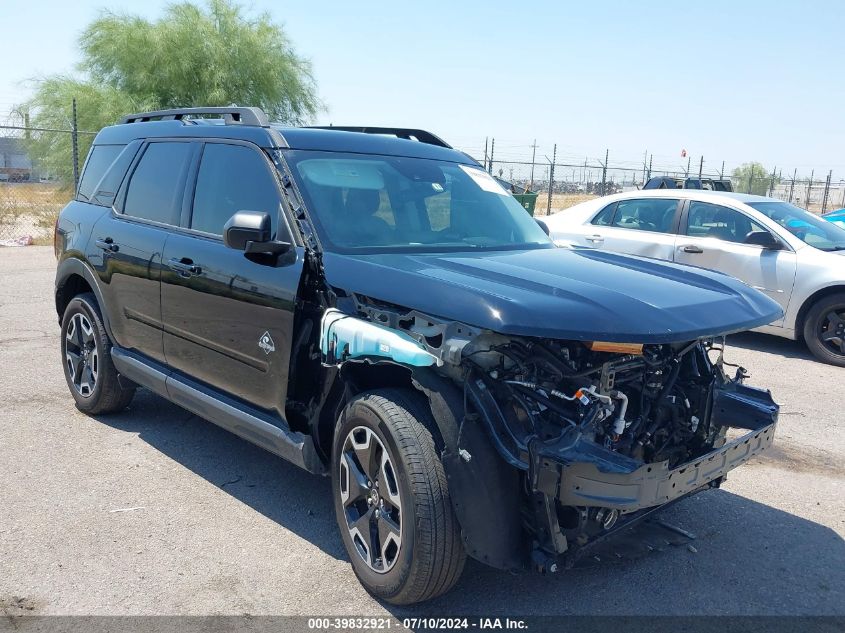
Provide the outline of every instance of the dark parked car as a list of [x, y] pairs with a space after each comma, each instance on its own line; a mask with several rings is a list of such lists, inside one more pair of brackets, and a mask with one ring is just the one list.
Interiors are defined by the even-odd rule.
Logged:
[[[720, 485], [728, 472], [772, 444], [778, 410], [769, 393], [727, 376], [722, 359], [723, 335], [771, 322], [781, 315], [776, 303], [727, 275], [597, 251], [557, 248], [523, 208], [470, 158], [425, 131], [380, 128], [314, 129], [271, 126], [260, 109], [204, 108], [135, 114], [96, 135], [75, 199], [62, 211], [57, 226], [56, 308], [61, 322], [61, 356], [68, 385], [79, 409], [93, 415], [115, 413], [128, 406], [137, 387], [144, 387], [314, 473], [331, 475], [337, 522], [354, 570], [368, 591], [393, 603], [413, 603], [444, 593], [459, 579], [467, 555], [500, 569], [562, 570], [604, 537], [687, 495]], [[739, 438], [727, 435], [731, 427], [745, 431]]]
[[727, 192], [732, 192], [732, 185], [730, 179], [722, 179], [683, 177], [656, 176], [649, 179], [642, 188], [645, 190], [654, 189], [700, 189]]

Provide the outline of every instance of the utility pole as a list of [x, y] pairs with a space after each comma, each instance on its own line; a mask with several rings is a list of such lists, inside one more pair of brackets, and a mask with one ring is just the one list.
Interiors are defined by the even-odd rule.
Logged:
[[720, 174], [720, 180], [724, 180], [724, 167], [725, 163], [723, 159]]
[[809, 211], [812, 187], [813, 183], [814, 175], [814, 168], [811, 172], [810, 180], [808, 184], [805, 202], [805, 209]]
[[647, 175], [649, 180], [651, 178], [653, 161], [653, 154], [651, 154], [649, 158], [649, 162]]
[[485, 170], [487, 169], [488, 157], [488, 137], [485, 137], [484, 156], [484, 163], [483, 165]]
[[788, 198], [788, 202], [791, 203], [793, 199], [794, 188], [795, 182], [797, 175], [797, 168], [795, 168], [794, 171], [790, 186]]
[[647, 149], [644, 153], [643, 166], [642, 176], [643, 184], [645, 184], [646, 180], [647, 158], [648, 160], [648, 151]]
[[605, 160], [603, 166], [602, 174], [601, 193], [602, 197], [606, 192], [606, 183], [607, 167], [609, 155], [609, 149], [606, 149], [606, 155]]
[[689, 156], [688, 159], [688, 163], [686, 168], [685, 175], [687, 178], [689, 175], [689, 171], [691, 163], [691, 156]]
[[551, 209], [552, 195], [554, 179], [554, 172], [556, 157], [556, 143], [553, 147], [553, 156], [550, 162], [549, 183], [549, 187], [547, 203], [547, 216], [551, 214]]
[[495, 147], [495, 139], [494, 137], [491, 141], [490, 157], [488, 173], [492, 174], [493, 170], [494, 149]]
[[823, 199], [821, 213], [824, 214], [826, 210], [832, 175], [832, 171], [831, 169], [826, 179], [825, 188], [823, 196]]
[[529, 189], [533, 191], [533, 183], [535, 163], [536, 148], [537, 148], [536, 140], [535, 138], [532, 146], [532, 159], [530, 175], [530, 182]]
[[703, 166], [704, 160], [702, 155], [700, 159], [699, 173], [698, 176], [699, 182], [699, 186], [703, 186], [701, 184], [702, 175], [703, 171]]

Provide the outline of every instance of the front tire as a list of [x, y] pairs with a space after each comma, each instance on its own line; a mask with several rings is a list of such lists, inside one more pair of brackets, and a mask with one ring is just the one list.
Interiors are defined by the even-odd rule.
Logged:
[[126, 381], [122, 382], [111, 360], [111, 342], [104, 328], [94, 294], [84, 293], [75, 297], [68, 303], [63, 316], [61, 328], [61, 352], [65, 378], [78, 409], [90, 415], [113, 413], [124, 409], [131, 402], [136, 388]]
[[804, 323], [803, 333], [805, 342], [808, 348], [814, 356], [823, 362], [839, 366], [845, 366], [845, 293], [838, 293], [823, 298], [816, 302], [807, 313]]
[[448, 591], [459, 579], [466, 557], [460, 538], [460, 531], [452, 510], [444, 469], [438, 455], [432, 433], [436, 428], [424, 399], [413, 391], [397, 389], [383, 389], [361, 394], [346, 406], [337, 423], [332, 456], [332, 476], [335, 511], [342, 538], [357, 577], [366, 589], [377, 597], [394, 604], [412, 604], [433, 598]]

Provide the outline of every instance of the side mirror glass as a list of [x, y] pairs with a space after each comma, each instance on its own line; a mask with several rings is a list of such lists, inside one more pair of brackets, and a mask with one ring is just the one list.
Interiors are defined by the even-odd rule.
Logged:
[[265, 212], [249, 211], [243, 210], [235, 213], [225, 224], [223, 230], [223, 240], [225, 245], [230, 248], [243, 251], [248, 254], [280, 254], [289, 251], [292, 245], [287, 242], [272, 241], [272, 228], [270, 215]]
[[783, 245], [777, 238], [767, 231], [755, 231], [746, 236], [744, 242], [745, 244], [758, 246], [768, 250], [779, 250], [783, 249]]

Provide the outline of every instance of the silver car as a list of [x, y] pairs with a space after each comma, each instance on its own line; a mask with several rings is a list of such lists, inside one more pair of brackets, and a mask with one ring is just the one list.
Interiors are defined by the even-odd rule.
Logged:
[[666, 260], [715, 270], [734, 276], [776, 300], [784, 310], [784, 318], [756, 330], [784, 337], [803, 340], [814, 355], [825, 362], [845, 367], [845, 229], [783, 201], [760, 196], [697, 190], [654, 190], [628, 192], [591, 200], [544, 219], [554, 239], [562, 243]]

